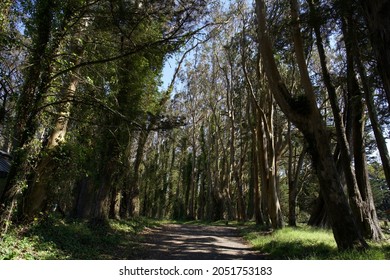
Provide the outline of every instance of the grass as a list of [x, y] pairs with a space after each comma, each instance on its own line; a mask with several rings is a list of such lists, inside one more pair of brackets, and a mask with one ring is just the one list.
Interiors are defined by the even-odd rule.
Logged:
[[105, 260], [114, 259], [135, 259], [137, 253], [140, 249], [139, 241], [140, 241], [139, 233], [146, 227], [158, 225], [156, 221], [140, 218], [135, 220], [121, 221], [110, 220], [108, 224], [96, 225], [83, 221], [67, 221], [60, 219], [48, 219], [42, 222], [31, 225], [27, 227], [15, 227], [4, 237], [0, 247], [0, 260], [13, 259], [34, 259], [43, 260], [48, 259], [52, 260], [67, 259], [96, 260], [101, 259]]
[[390, 248], [389, 235], [386, 236], [387, 241], [375, 243], [373, 242], [370, 243], [370, 249], [363, 251], [353, 251], [339, 252], [335, 243], [332, 232], [329, 230], [314, 228], [306, 226], [293, 227], [289, 227], [271, 232], [264, 231], [254, 226], [250, 226], [243, 229], [245, 238], [258, 250], [267, 255], [269, 259], [286, 260], [286, 259], [297, 260], [371, 260], [390, 259]]

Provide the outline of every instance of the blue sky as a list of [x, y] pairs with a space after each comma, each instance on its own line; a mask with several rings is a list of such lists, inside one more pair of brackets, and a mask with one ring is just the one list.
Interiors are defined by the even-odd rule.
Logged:
[[171, 56], [167, 61], [166, 60], [163, 70], [162, 82], [163, 81], [162, 89], [166, 90], [171, 81], [174, 74], [175, 70], [177, 66], [176, 60], [175, 56]]

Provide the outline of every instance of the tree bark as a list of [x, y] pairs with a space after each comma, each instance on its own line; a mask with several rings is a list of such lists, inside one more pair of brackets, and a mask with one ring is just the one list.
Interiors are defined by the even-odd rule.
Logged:
[[308, 222], [308, 225], [316, 227], [325, 228], [330, 228], [331, 226], [329, 223], [329, 219], [327, 213], [328, 212], [326, 208], [325, 201], [320, 191], [318, 198], [316, 200], [312, 210], [311, 215]]

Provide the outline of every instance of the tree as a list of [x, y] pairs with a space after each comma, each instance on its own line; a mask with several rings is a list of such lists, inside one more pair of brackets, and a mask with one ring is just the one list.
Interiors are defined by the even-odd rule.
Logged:
[[[274, 56], [271, 41], [266, 23], [266, 7], [263, 0], [256, 0], [256, 11], [258, 18], [258, 22], [259, 40], [261, 44], [261, 53], [267, 77], [272, 91], [278, 104], [287, 117], [299, 128], [304, 135], [308, 143], [308, 148], [311, 155], [319, 178], [321, 189], [332, 223], [332, 227], [334, 235], [338, 248], [342, 250], [357, 247], [365, 247], [366, 245], [356, 225], [346, 198], [343, 192], [342, 185], [333, 160], [329, 144], [329, 137], [323, 120], [317, 106], [302, 50], [302, 41], [298, 27], [297, 22], [293, 25], [293, 29], [296, 55], [301, 77], [301, 83], [304, 90], [304, 94], [294, 98], [290, 93], [286, 86], [282, 81]], [[297, 10], [297, 5], [293, 0], [291, 10], [293, 19]]]
[[[371, 190], [368, 179], [364, 174], [367, 174], [365, 154], [363, 140], [364, 136], [363, 131], [364, 127], [363, 116], [363, 105], [361, 102], [361, 97], [358, 84], [354, 77], [356, 76], [354, 71], [350, 48], [351, 44], [348, 40], [349, 36], [345, 36], [347, 57], [347, 84], [349, 96], [349, 106], [351, 106], [351, 124], [347, 122], [346, 126], [350, 125], [353, 133], [352, 140], [354, 138], [353, 149], [349, 146], [348, 137], [339, 105], [336, 90], [331, 80], [331, 76], [328, 69], [324, 47], [322, 43], [322, 35], [318, 24], [320, 20], [316, 11], [313, 3], [309, 1], [310, 9], [314, 16], [311, 22], [315, 31], [317, 48], [319, 55], [324, 83], [327, 89], [333, 113], [338, 143], [340, 146], [341, 162], [346, 180], [351, 207], [358, 224], [366, 238], [380, 239], [382, 235], [376, 216], [375, 209], [372, 198], [370, 194]], [[356, 174], [353, 164], [353, 157], [355, 162]], [[353, 150], [354, 156], [351, 151]]]
[[[29, 55], [29, 66], [26, 70], [23, 84], [17, 104], [16, 111], [16, 121], [13, 148], [13, 164], [10, 171], [5, 188], [0, 198], [1, 208], [1, 221], [6, 231], [11, 216], [15, 206], [17, 197], [21, 194], [26, 185], [27, 174], [29, 170], [28, 156], [28, 152], [30, 142], [36, 132], [38, 123], [37, 114], [47, 91], [49, 87], [49, 82], [52, 71], [52, 65], [54, 56], [62, 39], [62, 34], [71, 16], [70, 10], [63, 11], [56, 9], [54, 1], [48, 0], [41, 1], [36, 1], [34, 8], [31, 28], [32, 38], [32, 46]], [[57, 28], [56, 32], [53, 31]]]
[[[48, 137], [42, 152], [42, 155], [34, 171], [34, 176], [27, 191], [24, 195], [24, 201], [21, 216], [26, 219], [31, 219], [46, 209], [50, 194], [48, 188], [51, 182], [56, 181], [52, 177], [58, 167], [55, 158], [58, 154], [59, 146], [65, 142], [68, 126], [69, 119], [78, 84], [80, 80], [80, 69], [76, 69], [66, 74], [56, 102], [61, 105], [54, 121], [55, 122]], [[72, 37], [66, 50], [69, 53], [68, 62], [71, 66], [80, 63], [84, 50], [84, 46], [80, 43], [85, 41], [86, 26], [88, 26], [88, 17], [81, 19], [78, 15], [78, 22], [75, 23], [78, 27]]]
[[380, 76], [381, 76], [386, 95], [387, 101], [390, 107], [390, 74], [389, 70], [390, 60], [390, 54], [389, 50], [390, 46], [390, 36], [389, 32], [390, 28], [390, 21], [387, 14], [390, 8], [390, 1], [386, 0], [380, 0], [368, 1], [360, 0], [357, 1], [361, 8], [364, 12], [365, 18], [369, 31], [371, 42], [372, 47], [374, 51], [376, 57], [378, 70]]

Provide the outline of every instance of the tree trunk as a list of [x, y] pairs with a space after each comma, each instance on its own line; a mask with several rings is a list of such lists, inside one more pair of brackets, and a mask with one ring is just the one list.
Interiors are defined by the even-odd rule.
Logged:
[[357, 44], [356, 33], [353, 37], [353, 43], [350, 47], [354, 49], [354, 53], [356, 57], [355, 61], [361, 81], [365, 99], [365, 103], [367, 107], [371, 125], [375, 138], [382, 164], [382, 166], [388, 187], [390, 188], [390, 158], [387, 146], [385, 137], [380, 124], [374, 101], [373, 93], [370, 86], [365, 69], [362, 63], [361, 58], [360, 51]]
[[[376, 226], [370, 229], [372, 230], [366, 230], [375, 222], [366, 208], [366, 202], [363, 197], [359, 187], [366, 189], [371, 187], [369, 185], [363, 186], [359, 186], [353, 164], [351, 150], [348, 141], [346, 131], [338, 104], [336, 91], [331, 81], [330, 73], [326, 64], [326, 58], [325, 51], [323, 46], [318, 17], [317, 12], [312, 1], [309, 1], [310, 11], [313, 19], [312, 22], [316, 36], [317, 49], [318, 49], [324, 82], [327, 89], [335, 121], [336, 132], [341, 156], [341, 162], [346, 180], [348, 192], [352, 209], [358, 225], [365, 237], [370, 238], [372, 237], [372, 232], [377, 232]], [[351, 36], [345, 33], [345, 38], [347, 49], [347, 63], [348, 67], [347, 71], [348, 89], [349, 93], [360, 91], [355, 81], [353, 67], [351, 67], [351, 53], [350, 48]], [[355, 137], [354, 142], [359, 141], [356, 137], [363, 137], [363, 134], [356, 134], [356, 129], [360, 129], [356, 123], [356, 117], [352, 121], [352, 129], [355, 133]], [[352, 105], [352, 112], [356, 112], [355, 97], [350, 98]], [[344, 34], [346, 29], [344, 21], [343, 22]], [[355, 160], [355, 167], [356, 165], [356, 158]]]
[[362, 229], [364, 236], [371, 239], [376, 240], [383, 238], [379, 223], [377, 219], [376, 211], [372, 195], [371, 187], [368, 178], [368, 173], [366, 163], [366, 158], [364, 144], [364, 111], [363, 96], [356, 78], [355, 65], [358, 52], [353, 45], [356, 42], [355, 37], [355, 26], [352, 13], [345, 7], [341, 9], [342, 21], [342, 27], [346, 43], [347, 65], [347, 86], [351, 109], [352, 123], [352, 130], [353, 134], [352, 141], [355, 167], [357, 172], [356, 178], [359, 195], [361, 197], [361, 201], [359, 201], [360, 213], [356, 218]]
[[74, 190], [75, 194], [74, 208], [72, 216], [77, 219], [87, 219], [92, 217], [94, 201], [96, 200], [94, 186], [89, 178], [85, 177], [76, 181]]
[[364, 12], [371, 39], [371, 44], [376, 56], [378, 71], [382, 79], [388, 103], [390, 107], [390, 20], [389, 16], [390, 6], [390, 0], [359, 0], [359, 4]]
[[354, 159], [357, 177], [357, 182], [361, 196], [363, 201], [362, 204], [364, 216], [363, 217], [363, 232], [365, 237], [374, 240], [379, 240], [384, 238], [381, 230], [377, 216], [370, 183], [369, 180], [366, 155], [364, 141], [364, 123], [365, 125], [364, 117], [362, 96], [355, 96], [353, 102], [353, 122], [354, 128], [353, 143]]
[[293, 157], [295, 157], [291, 139], [291, 125], [289, 122], [288, 142], [289, 140], [289, 158], [288, 177], [289, 197], [289, 215], [288, 213], [289, 221], [289, 226], [296, 227], [296, 209], [297, 199], [299, 192], [299, 187], [298, 183], [300, 171], [301, 171], [306, 153], [306, 143], [304, 146], [299, 156], [298, 162], [295, 164], [293, 164]]
[[129, 186], [130, 191], [129, 202], [130, 209], [127, 209], [130, 217], [136, 217], [140, 215], [140, 197], [139, 176], [140, 168], [142, 161], [142, 157], [143, 159], [145, 145], [149, 134], [149, 132], [145, 131], [140, 131], [136, 156], [134, 164], [133, 174], [132, 174]]
[[22, 216], [27, 219], [31, 219], [45, 208], [48, 199], [49, 193], [48, 187], [50, 183], [50, 180], [54, 180], [52, 176], [58, 166], [53, 157], [56, 153], [56, 149], [60, 144], [64, 142], [67, 130], [71, 107], [71, 100], [73, 99], [79, 79], [78, 78], [78, 73], [75, 74], [71, 73], [68, 82], [64, 86], [62, 93], [64, 104], [56, 121], [55, 126], [48, 140], [46, 151], [40, 161], [36, 169], [34, 178], [24, 199]]
[[[8, 227], [8, 219], [12, 217], [13, 208], [16, 204], [17, 196], [20, 196], [27, 183], [27, 177], [30, 168], [27, 159], [28, 151], [27, 145], [31, 140], [37, 129], [37, 119], [38, 109], [43, 97], [49, 86], [52, 59], [50, 56], [54, 55], [58, 48], [59, 38], [51, 39], [52, 35], [53, 12], [54, 2], [50, 0], [42, 0], [35, 3], [36, 13], [34, 17], [34, 22], [37, 33], [33, 41], [33, 45], [30, 53], [29, 66], [26, 70], [24, 81], [17, 104], [15, 121], [16, 120], [13, 148], [13, 163], [7, 178], [7, 182], [2, 194], [0, 194], [0, 212], [2, 226], [5, 232]], [[53, 39], [52, 45], [48, 43]]]
[[189, 203], [187, 204], [188, 210], [188, 218], [191, 220], [195, 219], [195, 201], [197, 185], [197, 181], [196, 179], [198, 174], [197, 163], [196, 165], [197, 157], [197, 150], [196, 135], [195, 128], [196, 130], [196, 125], [195, 116], [193, 119], [192, 144], [192, 148], [191, 167], [191, 177], [189, 187]]
[[342, 250], [367, 246], [357, 227], [353, 217], [341, 184], [339, 175], [332, 157], [329, 137], [323, 120], [317, 107], [315, 96], [310, 95], [309, 91], [306, 91], [306, 95], [297, 100], [292, 97], [285, 84], [283, 83], [273, 55], [272, 45], [266, 25], [265, 8], [264, 0], [256, 0], [256, 9], [258, 20], [259, 41], [261, 42], [261, 52], [268, 81], [278, 104], [289, 120], [291, 120], [300, 130], [303, 134], [308, 144], [308, 150], [312, 157], [314, 166], [316, 170], [319, 180], [321, 189], [331, 222], [334, 236], [339, 249]]
[[329, 220], [325, 203], [324, 199], [321, 193], [322, 192], [320, 192], [318, 197], [315, 202], [314, 206], [312, 210], [311, 215], [308, 222], [308, 225], [316, 227], [325, 228], [329, 228], [332, 226], [329, 224]]
[[100, 223], [104, 223], [108, 220], [109, 216], [109, 207], [110, 205], [109, 196], [111, 189], [111, 185], [108, 178], [103, 175], [102, 175], [99, 181], [97, 196], [94, 207], [92, 218], [93, 223], [100, 224]]

